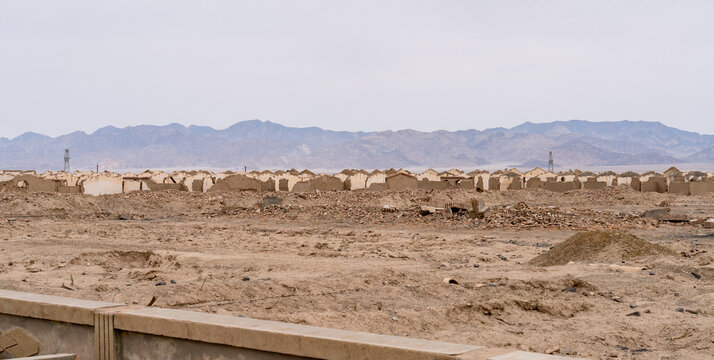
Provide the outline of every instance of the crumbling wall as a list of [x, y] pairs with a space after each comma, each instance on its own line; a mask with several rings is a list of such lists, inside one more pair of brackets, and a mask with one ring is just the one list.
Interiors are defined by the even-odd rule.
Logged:
[[585, 189], [602, 189], [606, 187], [607, 183], [604, 181], [597, 181], [597, 179], [593, 177], [589, 177], [585, 182], [582, 182], [582, 188]]
[[488, 180], [488, 190], [497, 191], [501, 190], [501, 178], [497, 176], [490, 176]]
[[545, 187], [545, 182], [540, 179], [539, 177], [532, 177], [526, 181], [526, 189], [541, 189]]
[[507, 184], [508, 182], [506, 189], [511, 190], [520, 190], [523, 188], [522, 185], [522, 181], [521, 177], [508, 177]]
[[386, 174], [380, 172], [376, 172], [369, 175], [366, 182], [366, 186], [367, 188], [371, 188], [372, 184], [383, 183], [385, 183], [386, 179]]
[[309, 190], [314, 191], [314, 190], [325, 191], [332, 191], [343, 190], [343, 184], [338, 177], [323, 175], [312, 179], [308, 181], [309, 186]]
[[219, 180], [210, 188], [209, 192], [218, 192], [241, 191], [254, 191], [258, 192], [262, 191], [264, 187], [262, 182], [258, 180], [242, 174], [238, 174], [234, 175], [231, 175]]
[[393, 190], [417, 189], [419, 182], [416, 177], [409, 175], [399, 173], [394, 175], [393, 175], [386, 178], [386, 183], [388, 188]]
[[556, 192], [565, 192], [578, 189], [580, 184], [575, 182], [562, 181], [558, 182], [553, 182], [549, 181], [545, 183], [543, 189]]
[[641, 183], [640, 188], [642, 192], [653, 192], [664, 193], [668, 191], [667, 183], [665, 178], [661, 177], [650, 177], [645, 181]]
[[368, 175], [361, 172], [356, 172], [348, 177], [344, 182], [346, 190], [357, 190], [366, 188], [366, 183]]
[[297, 193], [306, 192], [310, 190], [310, 185], [308, 181], [300, 181], [294, 185], [292, 191]]
[[676, 194], [689, 195], [690, 193], [690, 183], [678, 181], [674, 181], [669, 184], [668, 192], [671, 193]]
[[290, 191], [290, 189], [288, 185], [289, 184], [288, 179], [284, 178], [280, 178], [278, 184], [278, 191]]
[[416, 178], [420, 181], [424, 181], [425, 180], [430, 181], [437, 182], [441, 180], [439, 174], [439, 173], [432, 169], [429, 169], [420, 174], [415, 174]]
[[133, 180], [135, 179], [129, 180], [125, 179], [124, 181], [123, 179], [123, 191], [124, 193], [128, 193], [142, 190], [142, 180]]
[[19, 191], [42, 192], [52, 193], [57, 192], [60, 185], [64, 185], [65, 181], [43, 179], [35, 175], [18, 175], [7, 181], [0, 183], [0, 188], [4, 191], [10, 191], [15, 190]]
[[120, 194], [123, 190], [123, 182], [121, 177], [112, 175], [102, 174], [104, 175], [97, 175], [84, 180], [81, 185], [85, 194], [97, 196], [99, 195]]
[[708, 191], [708, 183], [704, 181], [700, 182], [690, 182], [690, 195], [694, 195], [699, 196], [705, 195]]
[[443, 190], [451, 188], [451, 186], [448, 182], [444, 181], [419, 180], [418, 183], [418, 188], [420, 189], [431, 190]]

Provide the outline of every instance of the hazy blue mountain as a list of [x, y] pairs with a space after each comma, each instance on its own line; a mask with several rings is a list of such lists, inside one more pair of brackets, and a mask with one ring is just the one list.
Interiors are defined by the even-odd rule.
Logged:
[[525, 123], [511, 129], [501, 128], [478, 130], [419, 132], [414, 130], [367, 132], [328, 131], [315, 127], [301, 128], [289, 127], [266, 121], [252, 120], [240, 122], [221, 130], [203, 126], [184, 126], [176, 123], [164, 126], [104, 127], [90, 134], [79, 131], [54, 138], [35, 133], [26, 133], [13, 139], [0, 138], [0, 169], [62, 169], [64, 148], [70, 148], [72, 169], [94, 169], [97, 163], [102, 169], [185, 168], [268, 169], [307, 168], [317, 169], [419, 167], [458, 167], [469, 169], [490, 165], [520, 164], [524, 167], [547, 164], [548, 151], [553, 150], [556, 164], [561, 166], [671, 164], [686, 162], [714, 162], [714, 136], [683, 131], [655, 122], [632, 121], [592, 122], [577, 120], [538, 124]]
[[615, 141], [639, 145], [649, 149], [666, 152], [675, 156], [686, 156], [698, 151], [703, 148], [714, 144], [714, 135], [703, 135], [693, 132], [689, 132], [666, 126], [658, 122], [634, 121], [598, 122], [591, 122], [580, 120], [572, 120], [538, 124], [527, 122], [511, 129], [510, 131], [531, 134], [539, 134], [550, 137], [559, 137], [565, 135], [572, 135], [603, 140]]
[[685, 160], [692, 162], [701, 162], [714, 163], [714, 146], [710, 146], [706, 148], [691, 155], [686, 157]]

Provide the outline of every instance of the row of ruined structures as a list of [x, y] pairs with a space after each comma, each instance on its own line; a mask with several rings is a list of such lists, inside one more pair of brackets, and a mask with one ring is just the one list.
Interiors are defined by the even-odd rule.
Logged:
[[362, 170], [344, 170], [336, 174], [316, 174], [308, 170], [233, 172], [186, 171], [166, 172], [148, 170], [140, 174], [130, 173], [121, 174], [108, 172], [99, 173], [89, 172], [46, 172], [38, 174], [33, 171], [5, 170], [0, 171], [0, 191], [23, 191], [101, 195], [128, 193], [138, 191], [153, 191], [172, 190], [198, 192], [254, 191], [259, 192], [276, 191], [307, 192], [311, 191], [366, 190], [370, 191], [416, 189], [452, 189], [507, 190], [542, 189], [559, 192], [583, 189], [598, 189], [610, 186], [627, 185], [638, 191], [698, 195], [714, 191], [714, 174], [696, 171], [682, 172], [673, 167], [662, 173], [651, 172], [643, 173], [627, 172], [618, 174], [613, 172], [593, 173], [576, 170], [554, 173], [538, 168], [525, 172], [514, 169], [491, 172], [477, 170], [467, 173], [456, 169], [440, 172], [430, 169], [420, 173], [412, 173], [403, 169], [376, 170], [369, 172]]

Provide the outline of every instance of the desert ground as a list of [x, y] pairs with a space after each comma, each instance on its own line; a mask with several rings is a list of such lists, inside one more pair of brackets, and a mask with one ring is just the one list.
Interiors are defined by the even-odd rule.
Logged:
[[[226, 193], [148, 192], [102, 196], [10, 192], [0, 193], [0, 288], [72, 297], [225, 314], [352, 330], [592, 358], [654, 359], [713, 359], [714, 351], [714, 231], [694, 222], [666, 222], [640, 216], [646, 210], [669, 208], [672, 214], [700, 218], [714, 217], [714, 194], [691, 196], [638, 192], [625, 187], [557, 193], [539, 190], [492, 192], [475, 190], [291, 193]], [[556, 246], [577, 233], [593, 230], [628, 232], [645, 243], [615, 243], [605, 248], [590, 248], [587, 241], [560, 248]], [[473, 199], [482, 199], [490, 209], [484, 218], [441, 212], [423, 215], [422, 205], [467, 204]], [[258, 207], [266, 195], [280, 197], [283, 204]]]

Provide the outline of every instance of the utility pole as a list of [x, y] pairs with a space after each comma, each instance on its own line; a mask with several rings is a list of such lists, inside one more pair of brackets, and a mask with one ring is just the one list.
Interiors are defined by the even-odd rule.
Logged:
[[550, 172], [554, 172], [553, 154], [552, 151], [549, 151], [549, 155], [548, 170]]
[[70, 171], [70, 156], [69, 149], [65, 149], [64, 156], [64, 172], [69, 173]]

